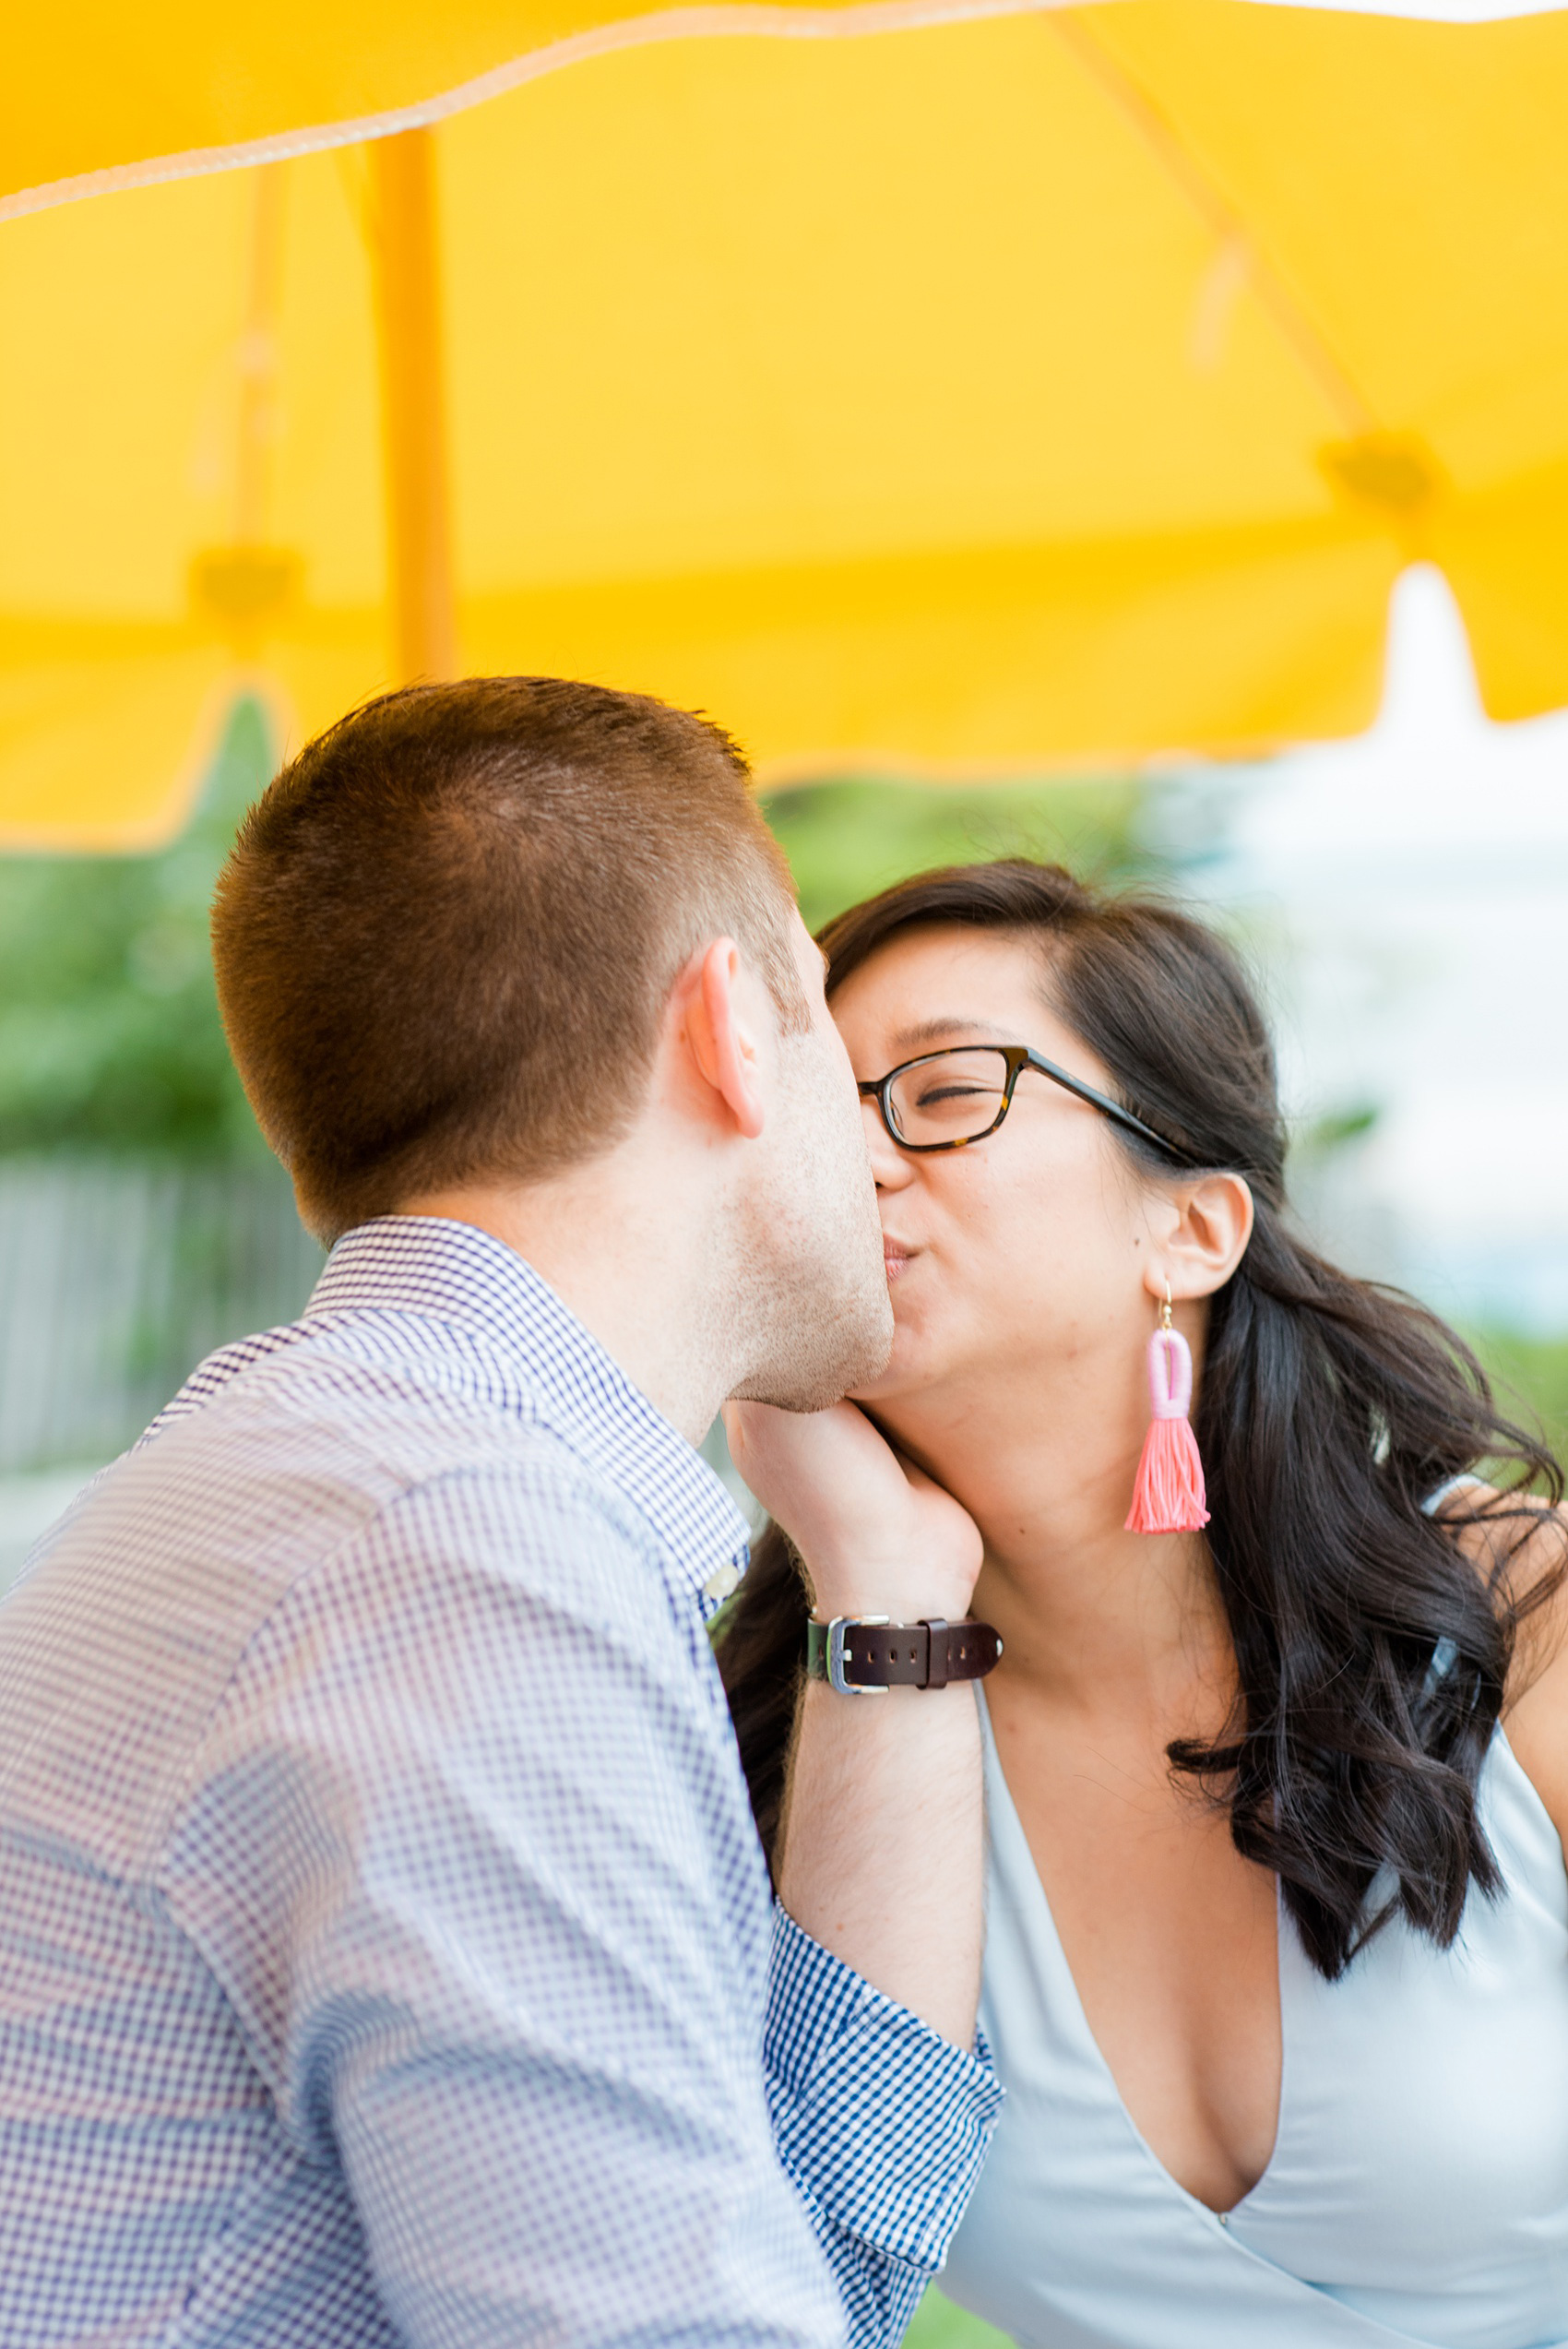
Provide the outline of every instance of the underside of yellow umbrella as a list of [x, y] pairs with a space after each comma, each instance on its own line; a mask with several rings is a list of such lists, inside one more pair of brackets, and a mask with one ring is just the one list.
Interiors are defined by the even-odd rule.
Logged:
[[[291, 739], [403, 676], [468, 668], [576, 672], [709, 708], [775, 775], [887, 764], [967, 770], [1095, 765], [1192, 750], [1235, 756], [1366, 724], [1377, 702], [1388, 587], [1414, 556], [1442, 564], [1465, 613], [1489, 709], [1517, 717], [1568, 700], [1568, 17], [1457, 26], [1199, 0], [1126, 1], [927, 25], [793, 40], [771, 32], [606, 44], [563, 15], [573, 62], [391, 138], [32, 209], [0, 225], [0, 297], [12, 330], [0, 401], [0, 833], [12, 840], [149, 842], [176, 825], [217, 718], [244, 679], [270, 694]], [[424, 103], [446, 56], [321, 89], [317, 124]], [[134, 169], [125, 134], [105, 125], [27, 152], [30, 186]], [[142, 156], [219, 144], [191, 109], [159, 117]], [[222, 118], [230, 146], [275, 135], [283, 98]], [[490, 21], [457, 65], [490, 73], [507, 28]]]

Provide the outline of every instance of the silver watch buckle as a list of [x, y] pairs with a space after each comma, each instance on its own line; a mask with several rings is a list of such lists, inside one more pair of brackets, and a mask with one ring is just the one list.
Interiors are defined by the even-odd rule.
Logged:
[[846, 1677], [844, 1651], [847, 1632], [858, 1625], [878, 1628], [887, 1626], [892, 1619], [885, 1614], [852, 1617], [841, 1616], [831, 1619], [827, 1628], [826, 1658], [827, 1681], [832, 1689], [842, 1695], [860, 1697], [878, 1697], [889, 1694], [888, 1687], [853, 1683]]

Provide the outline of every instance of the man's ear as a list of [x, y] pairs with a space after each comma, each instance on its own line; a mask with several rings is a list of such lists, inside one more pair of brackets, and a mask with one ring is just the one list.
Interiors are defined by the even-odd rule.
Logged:
[[1204, 1175], [1173, 1194], [1170, 1201], [1176, 1211], [1170, 1230], [1162, 1236], [1159, 1266], [1150, 1263], [1148, 1276], [1152, 1293], [1161, 1296], [1168, 1280], [1175, 1300], [1210, 1296], [1225, 1285], [1240, 1262], [1249, 1242], [1253, 1223], [1253, 1202], [1249, 1186], [1240, 1174], [1221, 1173]]
[[683, 1021], [700, 1076], [726, 1105], [742, 1137], [756, 1139], [763, 1132], [766, 1112], [759, 1077], [759, 1037], [742, 1000], [754, 991], [745, 984], [739, 948], [731, 938], [714, 939], [698, 958], [688, 986]]

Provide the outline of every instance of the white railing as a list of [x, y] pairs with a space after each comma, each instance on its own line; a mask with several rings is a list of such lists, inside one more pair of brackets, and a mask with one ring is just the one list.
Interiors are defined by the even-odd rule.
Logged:
[[0, 1476], [111, 1458], [129, 1443], [205, 1353], [234, 1336], [290, 1319], [301, 1310], [322, 1262], [322, 1252], [299, 1225], [287, 1179], [267, 1164], [214, 1165], [150, 1160], [0, 1159]]

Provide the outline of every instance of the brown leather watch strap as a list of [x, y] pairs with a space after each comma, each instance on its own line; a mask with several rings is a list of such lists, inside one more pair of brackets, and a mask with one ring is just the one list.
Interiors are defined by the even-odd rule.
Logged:
[[1004, 1650], [1001, 1639], [992, 1626], [969, 1619], [954, 1623], [937, 1617], [897, 1625], [871, 1618], [838, 1618], [827, 1623], [814, 1617], [807, 1622], [806, 1676], [826, 1680], [844, 1693], [874, 1692], [897, 1686], [940, 1687], [951, 1682], [979, 1680], [992, 1671]]

